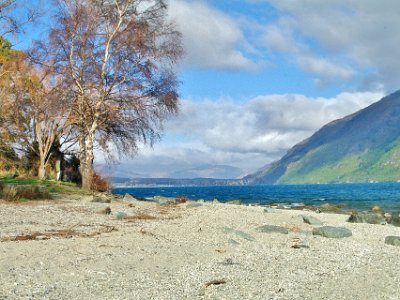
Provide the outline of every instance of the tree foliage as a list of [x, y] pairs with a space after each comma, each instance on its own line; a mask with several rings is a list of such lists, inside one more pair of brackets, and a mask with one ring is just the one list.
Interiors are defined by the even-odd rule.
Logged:
[[180, 34], [166, 19], [166, 3], [160, 0], [116, 0], [112, 1], [98, 0], [58, 0], [59, 12], [56, 28], [52, 30], [48, 44], [38, 43], [36, 57], [50, 57], [58, 73], [64, 75], [75, 95], [70, 117], [77, 129], [80, 152], [80, 159], [84, 186], [89, 188], [93, 172], [94, 147], [97, 145], [110, 154], [111, 143], [121, 153], [127, 154], [136, 152], [138, 142], [152, 142], [156, 140], [163, 121], [168, 114], [176, 113], [178, 106], [177, 82], [173, 66], [182, 54]]
[[55, 143], [62, 139], [66, 142], [66, 134], [70, 132], [71, 128], [68, 119], [67, 111], [68, 111], [68, 90], [63, 84], [61, 78], [56, 77], [50, 68], [37, 69], [27, 60], [26, 55], [21, 52], [14, 51], [5, 57], [2, 66], [3, 75], [0, 79], [0, 90], [2, 94], [0, 101], [2, 109], [1, 114], [1, 120], [2, 136], [3, 142], [13, 146], [17, 150], [26, 154], [35, 153], [39, 159], [38, 164], [38, 173], [40, 178], [44, 178], [46, 175], [45, 169], [51, 157]]
[[[167, 18], [167, 7], [164, 0], [55, 0], [57, 15], [47, 40], [36, 41], [28, 54], [12, 50], [11, 44], [5, 38], [0, 38], [0, 126], [3, 130], [0, 137], [8, 147], [29, 153], [30, 157], [38, 156], [39, 177], [43, 177], [55, 146], [72, 145], [75, 141], [79, 147], [79, 160], [83, 186], [90, 189], [93, 176], [94, 148], [98, 147], [110, 157], [115, 157], [115, 153], [131, 155], [136, 153], [139, 143], [153, 143], [159, 138], [164, 120], [178, 110], [178, 85], [175, 66], [182, 54], [181, 35]], [[11, 9], [18, 1], [0, 1], [0, 24], [14, 19], [2, 14], [2, 8]]]

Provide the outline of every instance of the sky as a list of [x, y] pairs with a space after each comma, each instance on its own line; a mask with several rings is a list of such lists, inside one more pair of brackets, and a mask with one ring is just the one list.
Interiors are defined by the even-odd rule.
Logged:
[[308, 137], [325, 124], [363, 108], [400, 88], [400, 62], [397, 49], [400, 42], [400, 3], [396, 0], [221, 0], [169, 0], [169, 17], [183, 34], [185, 55], [178, 67], [180, 103], [180, 113], [166, 121], [161, 141], [151, 147], [143, 144], [135, 158], [123, 158], [107, 169], [113, 175], [129, 177], [198, 177], [237, 178], [253, 172], [265, 165], [283, 156], [292, 146]]

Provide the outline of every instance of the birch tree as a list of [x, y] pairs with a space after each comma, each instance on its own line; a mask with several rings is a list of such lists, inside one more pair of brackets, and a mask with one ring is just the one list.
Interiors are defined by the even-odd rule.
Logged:
[[14, 35], [22, 32], [27, 24], [32, 23], [39, 14], [38, 9], [39, 5], [37, 5], [38, 1], [32, 2], [34, 1], [20, 0], [0, 0], [0, 35], [4, 37], [10, 34]]
[[57, 27], [52, 30], [49, 54], [57, 61], [58, 72], [67, 77], [75, 96], [70, 116], [77, 129], [78, 135], [80, 167], [82, 175], [82, 186], [90, 190], [93, 173], [94, 147], [97, 145], [106, 151], [116, 148], [120, 153], [134, 154], [137, 149], [138, 142], [154, 142], [159, 136], [163, 121], [169, 115], [177, 112], [178, 106], [177, 81], [175, 73], [175, 64], [182, 54], [181, 35], [167, 19], [167, 6], [164, 0], [58, 0], [59, 11]]

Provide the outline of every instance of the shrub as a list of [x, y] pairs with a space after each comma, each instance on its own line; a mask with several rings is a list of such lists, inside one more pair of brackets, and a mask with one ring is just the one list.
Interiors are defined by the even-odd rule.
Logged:
[[94, 173], [92, 181], [92, 190], [95, 191], [102, 192], [106, 192], [110, 190], [110, 186], [109, 179], [101, 176], [101, 175]]
[[52, 199], [48, 191], [45, 190], [38, 186], [19, 186], [19, 187], [18, 191], [21, 197], [21, 198], [29, 200]]

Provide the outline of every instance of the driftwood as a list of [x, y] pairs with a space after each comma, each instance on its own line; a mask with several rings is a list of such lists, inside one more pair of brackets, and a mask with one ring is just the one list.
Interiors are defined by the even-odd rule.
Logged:
[[225, 279], [222, 279], [218, 280], [213, 280], [206, 283], [205, 282], [205, 286], [206, 288], [212, 285], [218, 285], [225, 284], [226, 282], [226, 280]]

